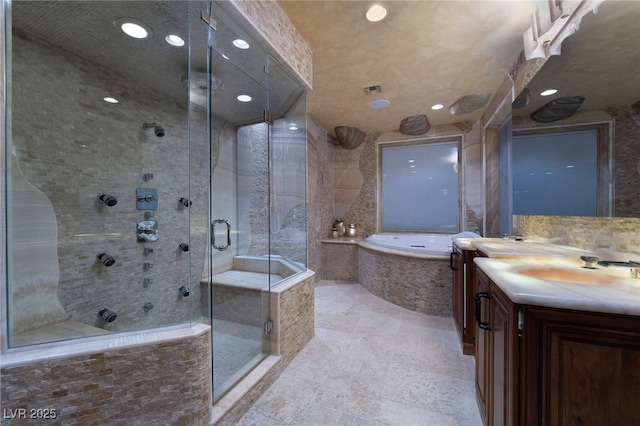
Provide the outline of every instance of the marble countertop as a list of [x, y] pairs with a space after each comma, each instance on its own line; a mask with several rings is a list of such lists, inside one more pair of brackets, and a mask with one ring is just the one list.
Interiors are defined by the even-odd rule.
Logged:
[[[582, 268], [580, 259], [566, 258], [519, 257], [515, 258], [486, 258], [478, 257], [473, 260], [477, 265], [514, 303], [557, 308], [640, 316], [640, 279], [630, 277], [631, 268], [617, 266], [601, 267], [594, 270]], [[600, 281], [606, 283], [596, 284], [574, 283], [538, 278], [520, 273], [524, 269], [560, 269], [578, 281]]]

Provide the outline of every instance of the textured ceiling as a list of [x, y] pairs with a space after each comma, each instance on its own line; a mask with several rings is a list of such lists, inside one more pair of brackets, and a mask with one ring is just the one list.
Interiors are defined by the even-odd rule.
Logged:
[[[484, 108], [470, 114], [452, 116], [447, 108], [460, 97], [473, 93], [495, 93], [523, 49], [522, 33], [531, 25], [531, 12], [536, 9], [533, 1], [382, 1], [388, 10], [388, 17], [377, 23], [366, 22], [364, 14], [371, 1], [300, 1], [280, 0], [280, 4], [298, 30], [310, 45], [314, 55], [313, 91], [307, 95], [307, 111], [327, 130], [339, 125], [354, 126], [367, 133], [397, 130], [401, 120], [407, 116], [426, 114], [432, 126], [460, 121], [474, 121], [481, 117]], [[610, 102], [616, 105], [640, 100], [639, 89], [640, 2], [608, 0], [601, 5], [597, 15], [590, 14], [585, 17], [579, 31], [564, 41], [561, 57], [552, 57], [532, 84], [564, 86], [555, 97], [581, 95], [587, 98], [582, 108], [600, 107]], [[387, 109], [371, 110], [367, 105], [373, 99], [388, 99], [392, 103]], [[530, 107], [519, 112], [529, 113], [551, 99], [534, 96]], [[382, 85], [382, 93], [366, 96], [362, 88], [373, 85]], [[441, 102], [446, 108], [432, 112], [430, 105]], [[614, 90], [613, 98], [602, 90], [605, 86]], [[622, 71], [626, 73], [622, 78], [613, 71]], [[531, 93], [539, 93], [534, 85]]]
[[[217, 30], [210, 32], [207, 25], [200, 18], [201, 12], [207, 10], [209, 2], [193, 1], [36, 1], [14, 0], [11, 6], [11, 17], [14, 34], [47, 43], [114, 71], [113, 77], [128, 87], [143, 88], [179, 101], [190, 101], [206, 108], [206, 90], [198, 89], [188, 92], [183, 80], [187, 75], [201, 75], [208, 69], [207, 44], [213, 48], [211, 63], [213, 73], [224, 86], [213, 95], [211, 109], [214, 116], [239, 125], [262, 121], [269, 94], [269, 106], [275, 118], [282, 117], [304, 92], [303, 88], [288, 75], [271, 66], [272, 76], [267, 84], [264, 69], [268, 62], [267, 54], [239, 27], [232, 20], [223, 18], [224, 12], [216, 6], [212, 14], [218, 18]], [[141, 40], [128, 37], [113, 24], [119, 18], [133, 18], [147, 24], [154, 32], [150, 38]], [[163, 38], [168, 34], [191, 35], [186, 46], [178, 47], [168, 45]], [[243, 38], [252, 45], [252, 49], [245, 51], [233, 47], [231, 43], [236, 38]], [[251, 93], [255, 101], [243, 104], [236, 101], [235, 96], [241, 92]], [[123, 93], [119, 93], [115, 84], [110, 95], [122, 98]]]
[[[478, 120], [485, 109], [454, 117], [447, 108], [459, 98], [472, 93], [494, 93], [506, 76], [522, 49], [522, 32], [530, 26], [534, 1], [384, 1], [389, 13], [386, 19], [378, 23], [369, 23], [363, 16], [370, 1], [280, 1], [280, 4], [314, 52], [314, 90], [307, 95], [307, 111], [329, 131], [338, 125], [355, 126], [368, 133], [397, 130], [401, 120], [407, 116], [426, 114], [432, 125]], [[188, 73], [204, 71], [207, 66], [206, 43], [213, 46], [213, 72], [224, 84], [224, 89], [215, 93], [212, 114], [237, 124], [261, 121], [266, 99], [264, 68], [268, 55], [253, 48], [250, 55], [231, 47], [230, 41], [237, 36], [250, 40], [244, 31], [231, 22], [219, 22], [218, 29], [209, 39], [206, 26], [200, 19], [200, 12], [208, 7], [205, 1], [32, 1], [14, 0], [11, 7], [14, 26], [23, 35], [40, 39], [113, 70], [129, 85], [146, 87], [181, 100], [189, 99], [181, 78]], [[561, 89], [555, 97], [578, 95], [587, 97], [582, 109], [628, 104], [640, 100], [640, 1], [608, 0], [601, 4], [597, 15], [587, 14], [579, 31], [564, 41], [561, 56], [551, 58], [530, 85], [533, 96], [531, 106], [516, 112], [527, 115], [550, 99], [534, 96], [542, 88], [551, 84]], [[275, 73], [270, 84], [270, 106], [275, 117], [283, 116], [301, 93], [301, 89], [283, 73]], [[154, 30], [153, 38], [146, 40], [131, 39], [115, 28], [114, 21], [122, 16], [142, 20]], [[168, 46], [163, 35], [173, 32], [184, 34], [192, 33], [190, 49]], [[249, 87], [257, 100], [251, 105], [238, 105], [233, 96]], [[367, 103], [376, 99], [388, 99], [392, 104], [386, 109], [370, 110]], [[379, 84], [383, 91], [366, 96], [362, 88]], [[432, 111], [429, 106], [438, 102], [446, 105], [442, 111]], [[199, 98], [193, 92], [190, 100], [205, 103], [204, 91]]]

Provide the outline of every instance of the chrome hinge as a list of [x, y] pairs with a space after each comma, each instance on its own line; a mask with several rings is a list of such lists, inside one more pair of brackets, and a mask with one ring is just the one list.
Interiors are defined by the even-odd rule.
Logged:
[[269, 123], [267, 124], [273, 125], [273, 119], [270, 110], [266, 109], [264, 109], [264, 122]]
[[273, 331], [273, 322], [271, 319], [267, 319], [264, 324], [264, 334], [266, 335], [270, 335]]
[[519, 335], [521, 336], [524, 329], [524, 314], [522, 308], [518, 308], [518, 327]]
[[206, 12], [205, 11], [201, 11], [201, 18], [209, 27], [215, 31], [217, 26], [217, 22]]

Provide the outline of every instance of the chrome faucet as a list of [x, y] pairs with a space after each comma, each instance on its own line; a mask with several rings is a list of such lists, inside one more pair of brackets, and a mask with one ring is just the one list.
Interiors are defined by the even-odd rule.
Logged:
[[580, 256], [580, 258], [584, 263], [583, 268], [592, 269], [597, 269], [596, 263], [597, 264], [599, 260], [600, 259], [596, 256]]

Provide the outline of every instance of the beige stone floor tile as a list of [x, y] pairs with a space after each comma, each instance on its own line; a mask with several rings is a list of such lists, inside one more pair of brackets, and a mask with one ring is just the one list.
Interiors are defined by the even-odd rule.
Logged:
[[383, 400], [380, 408], [379, 423], [390, 426], [456, 426], [456, 420], [454, 417], [441, 413], [422, 408], [398, 403], [391, 401]]
[[426, 409], [455, 417], [458, 423], [470, 426], [481, 425], [475, 397], [475, 385], [473, 380], [467, 380], [436, 373], [411, 370], [392, 365], [390, 369], [383, 393], [383, 398], [400, 403]]
[[287, 367], [276, 381], [241, 420], [240, 425], [292, 426], [364, 425], [369, 426], [396, 425], [402, 426], [481, 425], [475, 398], [474, 371], [473, 357], [462, 355], [455, 331], [452, 318], [425, 315], [407, 310], [376, 297], [358, 284], [327, 281], [316, 283], [315, 294], [316, 325], [315, 336]]

